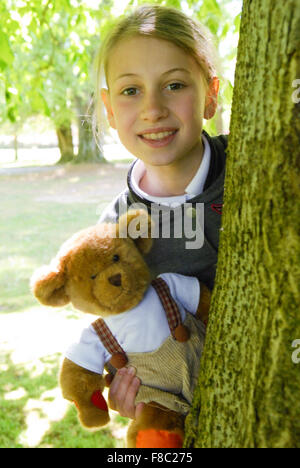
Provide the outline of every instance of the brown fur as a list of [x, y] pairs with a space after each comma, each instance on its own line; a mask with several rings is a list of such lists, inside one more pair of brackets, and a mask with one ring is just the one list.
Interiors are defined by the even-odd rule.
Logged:
[[209, 311], [211, 299], [211, 292], [208, 288], [204, 283], [200, 283], [200, 292], [201, 290], [199, 305], [196, 313], [196, 317], [198, 318], [206, 324], [207, 324], [209, 316]]
[[134, 448], [135, 446], [137, 434], [141, 430], [152, 428], [152, 429], [163, 430], [174, 432], [184, 438], [184, 422], [185, 418], [180, 414], [163, 407], [155, 402], [146, 405], [145, 406], [141, 415], [138, 419], [132, 421], [128, 429], [127, 436], [127, 448]]
[[92, 404], [91, 399], [93, 393], [98, 390], [103, 391], [105, 383], [104, 378], [100, 375], [87, 370], [77, 365], [65, 357], [60, 373], [60, 384], [62, 389], [63, 397], [70, 401], [75, 402], [78, 410], [78, 414], [81, 424], [85, 427], [89, 429], [102, 426], [109, 422], [109, 415], [107, 411], [103, 411]]
[[[56, 257], [49, 266], [43, 267], [32, 276], [31, 286], [34, 294], [42, 304], [58, 307], [66, 304], [71, 301], [74, 306], [82, 311], [104, 317], [114, 314], [118, 314], [136, 306], [142, 299], [152, 279], [143, 256], [151, 250], [152, 242], [150, 235], [151, 219], [147, 212], [140, 210], [131, 210], [125, 215], [121, 216], [118, 224], [100, 224], [80, 231], [63, 244]], [[65, 398], [76, 403], [80, 421], [86, 428], [100, 428], [109, 421], [109, 412], [97, 407], [90, 400], [95, 391], [103, 391], [105, 380], [103, 376], [87, 370], [65, 358], [60, 373], [60, 384]], [[183, 436], [184, 417], [159, 405], [147, 404], [138, 420], [132, 422], [128, 432], [128, 445], [134, 448], [136, 435], [139, 430], [152, 428], [171, 431]], [[202, 319], [208, 315], [210, 292], [203, 286], [197, 315]], [[135, 222], [140, 234], [136, 239], [130, 236], [130, 224]]]

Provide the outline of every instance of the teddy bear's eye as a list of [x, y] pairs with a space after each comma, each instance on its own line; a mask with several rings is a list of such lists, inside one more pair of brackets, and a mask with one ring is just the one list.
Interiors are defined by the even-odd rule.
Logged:
[[93, 275], [90, 277], [93, 281], [97, 276], [97, 274]]
[[120, 259], [119, 255], [115, 254], [113, 257], [113, 261], [116, 262], [118, 262]]

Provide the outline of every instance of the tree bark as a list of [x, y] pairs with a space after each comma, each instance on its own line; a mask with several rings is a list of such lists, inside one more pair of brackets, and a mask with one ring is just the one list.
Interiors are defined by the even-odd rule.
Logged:
[[300, 75], [300, 4], [299, 0], [274, 1], [244, 0], [233, 100], [226, 173], [223, 215], [216, 280], [198, 386], [195, 392], [193, 407], [187, 419], [185, 445], [189, 447], [246, 448], [300, 448], [300, 364], [292, 361], [293, 341], [300, 338], [300, 244], [299, 240], [300, 224], [299, 202], [300, 190], [300, 109], [292, 96], [295, 91], [292, 84]]
[[74, 158], [74, 149], [73, 144], [71, 124], [67, 124], [63, 125], [59, 126], [61, 127], [56, 128], [56, 131], [61, 157], [58, 163], [63, 164], [69, 162], [73, 162]]
[[106, 163], [107, 161], [101, 153], [96, 143], [93, 135], [91, 121], [91, 117], [88, 110], [89, 107], [84, 100], [77, 96], [76, 101], [78, 116], [78, 127], [79, 143], [78, 154], [76, 158], [76, 163], [91, 162]]

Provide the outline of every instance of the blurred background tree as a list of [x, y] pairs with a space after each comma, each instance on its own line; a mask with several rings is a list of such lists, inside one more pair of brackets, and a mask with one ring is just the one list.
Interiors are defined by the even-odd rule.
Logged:
[[[134, 6], [145, 3], [157, 3], [181, 9], [197, 19], [211, 31], [219, 57], [218, 70], [221, 81], [219, 112], [213, 120], [206, 123], [205, 129], [212, 134], [228, 132], [230, 112], [241, 6], [242, 0], [173, 0], [157, 1], [125, 0], [0, 0], [0, 20], [1, 24], [0, 41], [0, 129], [14, 136], [15, 159], [17, 159], [18, 135], [30, 118], [43, 119], [55, 130], [60, 153], [60, 163], [70, 162], [105, 161], [92, 136], [90, 116], [87, 111], [93, 91], [93, 61], [102, 37], [113, 19]], [[74, 128], [77, 129], [78, 149], [74, 144]]]

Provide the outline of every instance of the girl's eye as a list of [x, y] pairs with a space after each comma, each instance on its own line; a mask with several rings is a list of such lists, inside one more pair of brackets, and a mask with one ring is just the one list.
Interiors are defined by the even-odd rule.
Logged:
[[137, 88], [131, 87], [132, 88], [127, 88], [124, 90], [123, 90], [121, 94], [122, 94], [126, 96], [135, 96], [138, 92]]
[[96, 273], [94, 276], [93, 274], [90, 278], [93, 280], [96, 279], [97, 275]]
[[181, 83], [176, 82], [172, 83], [166, 86], [166, 88], [167, 88], [172, 91], [175, 90], [181, 89], [185, 87], [186, 86]]

